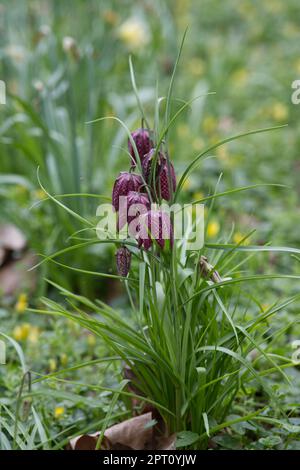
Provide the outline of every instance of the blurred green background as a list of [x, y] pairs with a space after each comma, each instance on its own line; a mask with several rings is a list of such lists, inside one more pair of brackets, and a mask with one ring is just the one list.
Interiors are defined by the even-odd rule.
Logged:
[[[298, 244], [299, 193], [297, 186], [299, 176], [297, 115], [299, 108], [291, 103], [292, 83], [300, 75], [299, 30], [300, 6], [296, 0], [259, 2], [246, 0], [221, 2], [216, 0], [144, 1], [74, 1], [71, 8], [69, 1], [1, 1], [0, 77], [7, 83], [7, 106], [1, 106], [0, 146], [1, 219], [11, 220], [25, 232], [30, 245], [39, 253], [50, 253], [65, 245], [67, 236], [79, 228], [70, 217], [47, 202], [28, 209], [43, 196], [37, 181], [37, 166], [45, 188], [52, 194], [89, 193], [109, 195], [117, 170], [127, 164], [125, 132], [114, 122], [110, 121], [89, 125], [85, 122], [107, 115], [119, 116], [132, 130], [141, 123], [131, 85], [127, 58], [132, 54], [141, 98], [147, 110], [150, 122], [153, 117], [155, 88], [158, 81], [160, 95], [165, 95], [183, 31], [189, 28], [176, 80], [175, 97], [187, 100], [209, 91], [217, 93], [194, 102], [191, 108], [177, 120], [170, 137], [172, 154], [178, 175], [192, 158], [210, 143], [240, 132], [273, 125], [288, 124], [283, 130], [244, 139], [220, 148], [186, 184], [187, 200], [213, 190], [219, 175], [223, 173], [220, 190], [256, 183], [279, 183], [287, 185], [289, 189], [259, 189], [223, 202], [217, 207], [211, 234], [217, 236], [221, 229], [235, 224], [236, 240], [254, 227], [258, 230], [252, 241]], [[71, 256], [101, 269], [111, 260], [109, 254], [94, 252]], [[84, 214], [94, 214], [96, 201], [88, 202], [80, 197], [68, 200], [70, 207]], [[83, 290], [89, 288], [73, 272], [70, 283]], [[53, 276], [59, 280], [61, 273], [52, 265]]]

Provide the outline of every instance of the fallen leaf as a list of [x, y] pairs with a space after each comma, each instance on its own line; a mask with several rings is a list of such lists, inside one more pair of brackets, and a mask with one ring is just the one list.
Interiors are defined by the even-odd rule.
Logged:
[[[89, 435], [83, 435], [76, 437], [72, 439], [67, 447], [67, 450], [95, 450], [96, 448], [97, 441], [99, 437], [100, 434], [101, 433], [97, 432]], [[107, 450], [111, 449], [112, 445], [111, 444], [105, 436], [104, 436], [102, 440], [101, 447], [102, 450]]]
[[22, 251], [26, 246], [26, 239], [22, 232], [15, 226], [11, 224], [0, 225], [0, 247], [6, 250], [15, 251]]
[[32, 253], [27, 253], [20, 259], [15, 261], [11, 261], [3, 266], [0, 271], [0, 294], [5, 296], [9, 296], [14, 294], [19, 291], [24, 290], [33, 290], [35, 285], [36, 279], [36, 273], [33, 271], [28, 272], [28, 269], [34, 265], [37, 261], [36, 256]]
[[4, 248], [0, 248], [0, 265], [1, 267], [5, 259], [6, 252]]
[[171, 434], [173, 435], [167, 436], [158, 437], [156, 441], [157, 443], [156, 447], [154, 448], [157, 450], [176, 450], [176, 434]]
[[[112, 426], [105, 431], [101, 446], [101, 450], [142, 450], [146, 449], [151, 450], [155, 449], [164, 450], [175, 450], [176, 435], [169, 436], [161, 435], [160, 431], [153, 425], [157, 422], [153, 420], [151, 411], [149, 412], [129, 419]], [[95, 450], [100, 433], [97, 432], [92, 434], [79, 436], [71, 440], [67, 448], [70, 450]]]
[[153, 427], [146, 426], [152, 419], [152, 413], [147, 413], [142, 415], [131, 418], [115, 425], [107, 429], [104, 434], [109, 440], [113, 445], [118, 443], [124, 445], [128, 446], [135, 450], [140, 450], [144, 448], [146, 444], [152, 441], [153, 431]]

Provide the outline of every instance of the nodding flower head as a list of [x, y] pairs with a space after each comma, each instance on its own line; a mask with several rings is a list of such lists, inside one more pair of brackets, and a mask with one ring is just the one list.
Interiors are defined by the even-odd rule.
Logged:
[[166, 240], [170, 240], [171, 248], [173, 245], [173, 229], [169, 214], [167, 212], [160, 210], [150, 210], [145, 214], [140, 216], [139, 231], [137, 237], [139, 247], [143, 247], [146, 251], [152, 246], [153, 240], [163, 249], [165, 245]]
[[[131, 133], [132, 139], [134, 140], [138, 153], [141, 163], [143, 162], [144, 155], [148, 153], [153, 145], [149, 133], [150, 132], [146, 129], [140, 128], [142, 129], [138, 129]], [[128, 148], [132, 158], [132, 166], [135, 167], [136, 165], [136, 156], [131, 142], [129, 138], [128, 141]]]
[[[152, 148], [144, 157], [142, 164], [142, 169], [144, 178], [147, 183], [151, 184], [153, 180], [154, 179], [150, 177], [153, 176], [154, 168], [154, 161], [155, 157], [156, 149]], [[157, 175], [159, 170], [160, 162], [163, 157], [162, 153], [158, 151], [157, 155], [155, 172], [157, 177]], [[153, 165], [153, 170], [152, 168]]]
[[148, 195], [145, 193], [140, 193], [136, 191], [130, 191], [127, 196], [123, 205], [123, 201], [119, 206], [118, 223], [117, 227], [119, 231], [124, 227], [126, 223], [130, 224], [134, 219], [147, 212], [150, 208], [151, 204]]
[[155, 161], [155, 156], [156, 150], [152, 148], [149, 153], [145, 156], [142, 165], [143, 173], [145, 180], [149, 185], [153, 187], [153, 183], [155, 180], [155, 186], [157, 195], [160, 195], [162, 199], [170, 201], [172, 192], [174, 192], [176, 188], [176, 177], [174, 168], [172, 162], [168, 159], [166, 155], [159, 151], [156, 158], [156, 164]]
[[116, 211], [120, 210], [119, 209], [119, 198], [122, 196], [127, 196], [130, 191], [139, 191], [142, 189], [143, 183], [141, 176], [133, 173], [125, 172], [121, 172], [116, 180], [114, 184], [112, 195], [112, 204]]
[[128, 194], [127, 198], [128, 212], [128, 223], [129, 223], [136, 217], [141, 215], [149, 210], [151, 205], [148, 195], [145, 193], [140, 193], [132, 191], [131, 190]]
[[131, 261], [131, 253], [126, 247], [122, 247], [117, 250], [116, 255], [116, 259], [117, 271], [119, 276], [125, 277], [127, 276], [130, 269]]
[[158, 189], [157, 191], [165, 201], [170, 201], [172, 194], [176, 189], [176, 178], [175, 171], [173, 165], [170, 161], [168, 162], [166, 158], [163, 163], [159, 174]]

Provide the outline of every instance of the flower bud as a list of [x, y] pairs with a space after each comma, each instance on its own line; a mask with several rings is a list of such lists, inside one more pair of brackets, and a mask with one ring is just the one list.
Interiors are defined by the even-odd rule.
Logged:
[[131, 253], [126, 247], [122, 247], [117, 250], [116, 257], [116, 262], [118, 275], [126, 278], [130, 269], [131, 261]]
[[[176, 190], [176, 177], [174, 168], [172, 163], [170, 162], [168, 163], [167, 159], [163, 162], [159, 175], [158, 187], [159, 189], [157, 191], [165, 201], [170, 201], [172, 193]], [[169, 174], [171, 178], [171, 183], [170, 181]]]
[[[146, 182], [153, 186], [153, 181], [155, 181], [157, 195], [168, 201], [171, 199], [171, 191], [175, 192], [176, 186], [176, 177], [174, 168], [172, 162], [167, 159], [166, 155], [159, 151], [157, 155], [156, 164], [155, 171], [153, 166], [154, 164], [154, 160], [156, 149], [151, 149], [149, 153], [144, 157], [142, 168], [143, 168], [143, 174]], [[151, 178], [151, 173], [154, 174], [154, 170], [155, 172], [155, 176]], [[169, 174], [172, 180], [169, 183]]]
[[116, 180], [113, 188], [112, 197], [112, 204], [116, 211], [120, 210], [119, 209], [119, 198], [122, 196], [127, 196], [130, 191], [140, 191], [143, 185], [142, 177], [133, 173], [125, 172], [121, 172]]
[[[153, 163], [156, 150], [153, 147], [144, 157], [142, 164], [142, 169], [144, 178], [146, 182], [146, 183], [150, 184], [154, 181], [151, 178], [151, 171]], [[160, 161], [162, 157], [162, 156], [161, 152], [158, 152], [157, 158], [156, 169], [156, 177], [159, 169]], [[154, 167], [152, 171], [153, 173], [154, 171]]]
[[[143, 161], [144, 155], [148, 153], [150, 150], [153, 144], [150, 138], [149, 131], [146, 129], [141, 128], [131, 133], [132, 138], [134, 141], [140, 158], [141, 164]], [[132, 159], [132, 166], [135, 167], [136, 165], [136, 156], [131, 142], [129, 138], [128, 140], [128, 149], [131, 155]]]

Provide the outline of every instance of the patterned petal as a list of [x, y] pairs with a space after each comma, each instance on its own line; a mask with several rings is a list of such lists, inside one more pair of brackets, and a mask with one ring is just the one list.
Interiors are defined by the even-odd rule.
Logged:
[[[150, 150], [153, 144], [150, 138], [149, 131], [146, 129], [137, 129], [136, 131], [132, 132], [132, 134], [131, 135], [135, 143], [141, 162], [143, 162], [144, 155], [146, 155]], [[130, 153], [132, 157], [132, 166], [134, 167], [136, 164], [136, 156], [132, 145], [130, 139], [128, 139], [128, 148]]]
[[130, 269], [131, 261], [131, 253], [126, 247], [122, 247], [117, 250], [116, 257], [117, 270], [119, 275], [123, 277], [127, 276]]

